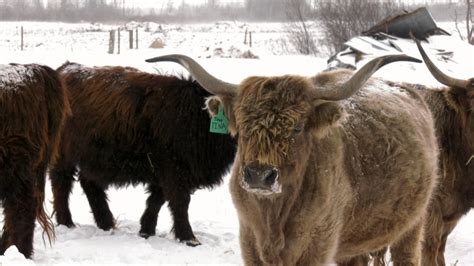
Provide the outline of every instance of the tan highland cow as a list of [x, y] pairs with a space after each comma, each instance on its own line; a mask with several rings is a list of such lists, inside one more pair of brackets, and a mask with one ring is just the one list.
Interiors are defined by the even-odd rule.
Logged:
[[344, 70], [321, 73], [313, 77], [304, 77], [291, 75], [274, 77], [249, 77], [239, 85], [230, 84], [214, 78], [192, 59], [181, 54], [152, 58], [148, 62], [175, 61], [186, 67], [202, 86], [215, 96], [207, 102], [212, 114], [218, 103], [222, 104], [229, 119], [229, 132], [238, 139], [237, 157], [233, 167], [230, 186], [231, 194], [240, 220], [240, 244], [245, 265], [322, 265], [346, 259], [391, 245], [395, 265], [419, 265], [424, 222], [427, 207], [437, 179], [437, 157], [438, 151], [431, 114], [424, 101], [416, 91], [389, 85], [381, 80], [368, 78], [381, 66], [396, 61], [419, 61], [403, 55], [385, 56], [371, 61], [356, 73]]

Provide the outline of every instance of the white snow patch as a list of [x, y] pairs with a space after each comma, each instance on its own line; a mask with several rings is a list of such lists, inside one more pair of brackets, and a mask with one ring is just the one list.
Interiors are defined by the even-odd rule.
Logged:
[[19, 252], [18, 248], [15, 246], [10, 246], [5, 252], [4, 256], [0, 256], [0, 265], [6, 264], [3, 265], [36, 265], [35, 264], [32, 260], [27, 260], [23, 254]]
[[30, 80], [34, 77], [34, 73], [32, 69], [28, 67], [21, 65], [8, 65], [0, 64], [0, 89], [7, 90], [16, 90], [20, 87], [25, 86], [26, 82]]

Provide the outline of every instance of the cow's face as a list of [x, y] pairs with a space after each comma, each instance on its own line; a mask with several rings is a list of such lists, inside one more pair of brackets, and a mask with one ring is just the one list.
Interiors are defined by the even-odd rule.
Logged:
[[[337, 103], [319, 101], [314, 99], [312, 92], [314, 85], [310, 79], [297, 76], [268, 77], [251, 77], [242, 82], [238, 89], [239, 93], [231, 101], [221, 100], [226, 109], [226, 113], [231, 123], [230, 127], [231, 133], [238, 138], [238, 151], [239, 165], [235, 168], [238, 172], [241, 186], [249, 192], [265, 195], [278, 194], [287, 186], [291, 186], [301, 180], [306, 166], [314, 138], [321, 138], [342, 116], [343, 112]], [[211, 113], [215, 113], [217, 98], [213, 98], [208, 101], [208, 107]]]

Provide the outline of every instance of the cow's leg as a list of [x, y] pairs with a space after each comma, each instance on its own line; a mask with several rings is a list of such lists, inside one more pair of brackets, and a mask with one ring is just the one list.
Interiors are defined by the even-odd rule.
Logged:
[[3, 234], [0, 243], [0, 254], [3, 255], [7, 248], [12, 245], [16, 245], [19, 251], [29, 259], [33, 252], [33, 238], [36, 214], [36, 200], [34, 192], [35, 178], [35, 173], [32, 168], [33, 163], [38, 152], [34, 145], [31, 144], [29, 139], [22, 137], [14, 136], [2, 139], [0, 135], [0, 194], [4, 210], [4, 221]]
[[428, 211], [429, 215], [426, 220], [425, 229], [425, 234], [422, 246], [422, 265], [426, 266], [430, 266], [437, 265], [438, 251], [439, 253], [441, 243], [441, 239], [444, 231], [445, 223], [443, 220], [442, 211], [436, 207], [440, 205], [436, 199], [432, 204], [432, 208]]
[[80, 178], [80, 183], [86, 195], [94, 217], [96, 223], [99, 228], [106, 231], [111, 229], [115, 227], [115, 221], [113, 216], [109, 208], [107, 201], [107, 196], [104, 188], [89, 180], [83, 177], [81, 172]]
[[263, 263], [259, 256], [257, 249], [257, 244], [256, 239], [250, 228], [241, 224], [240, 223], [239, 229], [240, 233], [239, 238], [240, 242], [241, 254], [245, 265], [263, 265]]
[[[1, 237], [0, 244], [0, 255], [4, 255], [5, 251], [8, 247], [12, 245], [11, 242], [9, 232], [9, 230], [7, 230], [6, 223], [6, 219], [4, 219], [4, 222], [3, 233]], [[3, 205], [4, 209], [3, 208], [4, 217], [6, 217], [5, 214], [6, 214], [5, 205]]]
[[69, 197], [71, 193], [73, 185], [74, 179], [74, 175], [76, 171], [75, 165], [67, 160], [65, 154], [62, 152], [55, 165], [50, 171], [50, 177], [54, 200], [53, 205], [54, 211], [56, 218], [57, 223], [69, 227], [74, 227], [74, 225], [69, 207]]
[[449, 235], [455, 227], [459, 221], [460, 218], [456, 218], [452, 220], [444, 223], [443, 233], [441, 238], [438, 250], [437, 259], [438, 266], [446, 266], [444, 254], [446, 246], [447, 239]]
[[169, 207], [171, 211], [173, 218], [174, 225], [173, 230], [177, 239], [181, 242], [185, 243], [189, 246], [196, 246], [201, 244], [194, 235], [191, 227], [189, 222], [188, 213], [188, 209], [191, 197], [189, 191], [182, 190], [177, 187], [177, 188], [167, 195], [166, 196], [169, 201]]
[[12, 183], [11, 191], [4, 198], [3, 206], [4, 208], [4, 226], [0, 249], [0, 254], [4, 254], [5, 250], [12, 245], [16, 245], [18, 249], [25, 257], [30, 258], [33, 252], [33, 238], [35, 222], [36, 201], [34, 197], [33, 183], [29, 180], [23, 180], [16, 186]]
[[423, 232], [423, 224], [424, 223], [420, 222], [410, 230], [409, 230], [394, 244], [390, 248], [392, 260], [394, 266], [414, 266], [421, 265], [421, 244]]
[[156, 226], [157, 224], [158, 214], [161, 208], [165, 201], [164, 195], [161, 187], [154, 185], [149, 185], [148, 190], [150, 194], [146, 202], [146, 208], [140, 220], [141, 228], [139, 234], [142, 237], [147, 238], [151, 236], [155, 235]]
[[441, 242], [441, 235], [437, 232], [430, 232], [430, 235], [426, 235], [423, 245], [422, 254], [422, 265], [427, 266], [437, 265], [437, 260], [439, 249]]
[[387, 265], [385, 260], [385, 256], [387, 252], [387, 247], [384, 248], [378, 251], [372, 252], [370, 253], [372, 257], [373, 262], [373, 266], [385, 266]]
[[445, 234], [441, 239], [439, 248], [437, 256], [437, 266], [444, 266], [446, 265], [444, 255], [446, 245], [448, 234]]

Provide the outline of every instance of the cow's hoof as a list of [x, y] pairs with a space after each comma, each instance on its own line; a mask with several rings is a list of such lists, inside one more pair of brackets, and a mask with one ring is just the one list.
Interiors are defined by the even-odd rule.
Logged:
[[67, 226], [65, 227], [72, 229], [70, 228], [74, 228], [77, 226], [72, 222], [70, 223], [59, 223], [56, 225], [62, 225]]
[[144, 232], [140, 231], [139, 234], [140, 237], [147, 239], [151, 236], [153, 236], [156, 234], [154, 233], [148, 232]]
[[74, 221], [73, 223], [72, 219], [64, 218], [66, 219], [58, 219], [57, 224], [59, 225], [63, 225], [69, 228], [74, 228], [75, 226]]
[[116, 229], [114, 220], [109, 220], [103, 219], [105, 220], [100, 220], [96, 221], [97, 226], [101, 229], [105, 231], [110, 231], [108, 230]]
[[201, 244], [198, 240], [194, 238], [195, 239], [187, 240], [182, 240], [181, 242], [186, 244], [187, 246], [194, 247], [201, 245]]

